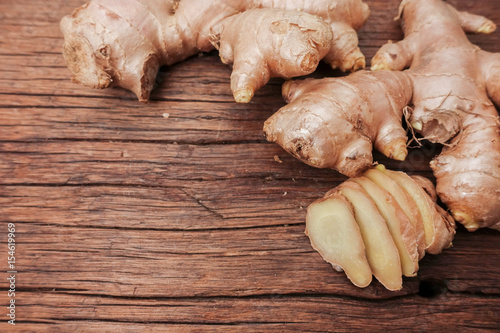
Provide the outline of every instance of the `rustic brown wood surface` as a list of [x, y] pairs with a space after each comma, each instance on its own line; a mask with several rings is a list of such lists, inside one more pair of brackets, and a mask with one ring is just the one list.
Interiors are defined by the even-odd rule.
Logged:
[[[230, 69], [220, 62], [216, 53], [206, 54], [162, 70], [159, 85], [148, 104], [139, 103], [131, 93], [120, 89], [94, 90], [72, 83], [61, 53], [62, 38], [58, 24], [60, 18], [82, 4], [83, 0], [0, 0], [0, 270], [0, 332], [138, 332], [161, 331], [175, 332], [330, 331], [476, 331], [500, 329], [500, 233], [487, 230], [469, 233], [460, 228], [452, 248], [437, 256], [426, 255], [417, 278], [405, 279], [402, 291], [389, 293], [376, 280], [366, 289], [355, 288], [342, 273], [337, 273], [313, 251], [303, 232], [306, 206], [346, 178], [333, 171], [314, 169], [302, 164], [263, 138], [262, 123], [284, 104], [280, 96], [281, 80], [273, 80], [247, 105], [234, 104], [229, 88]], [[399, 1], [367, 0], [373, 12], [360, 34], [360, 46], [369, 59], [384, 42], [402, 38], [398, 23], [393, 21]], [[14, 222], [16, 230], [16, 326], [8, 325], [7, 225]], [[397, 163], [376, 155], [376, 159], [392, 168], [432, 177], [428, 164], [439, 148], [431, 146], [412, 151], [406, 163]], [[449, 0], [459, 8], [488, 16], [500, 25], [500, 1]], [[491, 36], [470, 36], [471, 40], [486, 50], [500, 53], [500, 30]], [[340, 75], [322, 65], [315, 76]]]

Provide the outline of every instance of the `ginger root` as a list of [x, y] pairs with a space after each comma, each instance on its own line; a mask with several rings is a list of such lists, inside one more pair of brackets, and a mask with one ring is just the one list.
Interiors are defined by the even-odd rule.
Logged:
[[[322, 168], [331, 168], [351, 177], [357, 176], [372, 164], [371, 145], [387, 156], [402, 161], [406, 156], [406, 136], [400, 123], [404, 112], [411, 126], [426, 139], [445, 145], [443, 152], [430, 163], [438, 183], [436, 189], [440, 199], [447, 205], [455, 219], [471, 231], [484, 227], [500, 230], [500, 119], [493, 102], [500, 106], [500, 54], [487, 53], [469, 42], [464, 31], [489, 34], [495, 30], [495, 24], [484, 17], [458, 11], [442, 0], [403, 0], [400, 9], [404, 24], [405, 39], [396, 43], [388, 43], [379, 50], [372, 61], [372, 75], [359, 71], [345, 78], [286, 82], [283, 86], [284, 98], [291, 103], [281, 109], [266, 122], [264, 130], [268, 140], [279, 144], [286, 150], [309, 165]], [[433, 228], [428, 222], [423, 225], [429, 228]], [[396, 71], [379, 71], [382, 69], [390, 69]], [[426, 239], [427, 247], [432, 240]]]
[[350, 177], [357, 176], [373, 164], [372, 150], [373, 146], [385, 155], [396, 160], [404, 160], [407, 155], [407, 135], [401, 124], [404, 107], [410, 102], [412, 95], [412, 83], [404, 73], [384, 71], [380, 72], [373, 72], [360, 71], [347, 77], [339, 78], [310, 79], [289, 81], [284, 84], [282, 89], [283, 97], [289, 104], [283, 107], [264, 123], [264, 132], [268, 141], [277, 143], [290, 153], [307, 164], [320, 168], [332, 168]]
[[409, 67], [406, 72], [413, 84], [413, 110], [410, 121], [417, 132], [429, 141], [446, 144], [441, 154], [430, 163], [437, 181], [437, 192], [440, 198], [450, 209], [455, 219], [471, 231], [481, 227], [488, 227], [500, 230], [500, 118], [492, 101], [500, 106], [500, 54], [493, 54], [482, 50], [468, 41], [465, 32], [492, 33], [496, 28], [495, 24], [484, 17], [463, 12], [440, 0], [404, 0], [399, 8], [402, 15], [405, 37], [401, 42], [385, 44], [372, 59], [372, 70], [384, 69], [399, 70]]
[[[272, 77], [290, 78], [310, 74], [316, 69], [320, 60], [328, 54], [333, 35], [329, 26], [319, 17], [297, 11], [288, 11], [277, 9], [252, 9], [225, 19], [221, 24], [212, 29], [213, 35], [212, 42], [218, 50], [222, 62], [226, 64], [234, 64], [231, 76], [231, 89], [237, 102], [249, 102], [253, 96], [254, 92], [267, 82]], [[255, 34], [248, 34], [255, 28]], [[255, 22], [259, 22], [256, 29]]]
[[[326, 193], [325, 197], [311, 204], [308, 208], [306, 220], [306, 232], [314, 249], [328, 262], [337, 268], [342, 268], [350, 280], [358, 287], [366, 287], [370, 282], [372, 273], [380, 283], [390, 290], [398, 290], [402, 288], [402, 276], [416, 276], [419, 267], [418, 262], [423, 256], [419, 256], [419, 239], [431, 239], [432, 243], [427, 247], [427, 251], [436, 254], [450, 246], [455, 233], [455, 224], [450, 215], [435, 204], [430, 195], [412, 178], [403, 173], [390, 171], [380, 164], [377, 169], [370, 169], [362, 176], [350, 179]], [[377, 182], [370, 181], [375, 171], [393, 180], [404, 177], [404, 181], [392, 183], [393, 191], [404, 198], [396, 198]], [[416, 217], [414, 225], [399, 204], [404, 199], [405, 204]], [[435, 227], [431, 229], [424, 227], [422, 215], [428, 212], [431, 225]], [[417, 189], [418, 194], [414, 196], [408, 195]], [[428, 190], [434, 191], [434, 188], [426, 185]]]
[[93, 88], [121, 87], [133, 91], [141, 101], [147, 101], [154, 86], [157, 72], [161, 66], [174, 64], [200, 52], [207, 52], [216, 47], [220, 49], [222, 62], [233, 63], [234, 70], [231, 80], [232, 91], [237, 102], [248, 102], [256, 91], [272, 77], [277, 76], [287, 78], [312, 73], [323, 57], [334, 67], [346, 71], [364, 68], [365, 60], [359, 49], [356, 32], [369, 16], [368, 6], [360, 0], [315, 0], [311, 1], [261, 0], [221, 0], [213, 1], [191, 0], [92, 0], [61, 20], [61, 29], [65, 38], [63, 49], [64, 57], [75, 81]]

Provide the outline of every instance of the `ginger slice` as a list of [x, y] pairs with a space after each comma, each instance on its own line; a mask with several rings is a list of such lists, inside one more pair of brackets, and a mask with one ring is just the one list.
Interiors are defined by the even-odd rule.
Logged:
[[430, 196], [433, 201], [436, 202], [438, 198], [437, 197], [436, 189], [433, 183], [428, 179], [422, 176], [416, 175], [411, 175], [410, 178], [415, 182], [424, 190], [426, 194]]
[[452, 246], [452, 241], [456, 233], [456, 227], [455, 222], [452, 216], [446, 211], [435, 203], [432, 201], [428, 203], [434, 205], [433, 213], [434, 229], [434, 237], [432, 242], [427, 250], [428, 253], [433, 254], [438, 254], [442, 252], [442, 250], [448, 248]]
[[380, 168], [378, 169], [397, 182], [412, 199], [419, 210], [421, 215], [425, 234], [426, 251], [431, 254], [437, 254], [441, 253], [443, 249], [451, 246], [451, 242], [455, 234], [454, 222], [450, 215], [436, 204], [431, 197], [435, 197], [435, 190], [433, 185], [426, 179], [421, 177], [417, 178], [418, 182], [413, 178], [404, 173]]
[[353, 205], [355, 218], [360, 230], [366, 249], [366, 254], [368, 262], [374, 275], [380, 283], [389, 290], [394, 291], [402, 289], [402, 275], [400, 259], [397, 248], [394, 242], [385, 220], [379, 212], [376, 205], [360, 184], [352, 181], [347, 181], [340, 186], [337, 190]]
[[309, 237], [313, 248], [328, 262], [337, 270], [344, 270], [347, 276], [353, 284], [359, 287], [366, 287], [371, 283], [372, 277], [372, 272], [368, 263], [365, 252], [365, 248], [360, 231], [355, 219], [353, 209], [350, 203], [343, 197], [339, 195], [332, 195], [312, 203], [308, 208], [306, 220], [306, 233]]
[[412, 197], [393, 179], [382, 171], [385, 170], [385, 166], [381, 165], [377, 165], [376, 168], [369, 169], [363, 175], [387, 191], [395, 198], [397, 202], [409, 219], [415, 229], [417, 240], [417, 246], [419, 254], [419, 259], [423, 258], [425, 254], [426, 246], [424, 227], [421, 214]]
[[416, 275], [419, 266], [418, 263], [419, 255], [417, 245], [415, 229], [408, 218], [395, 199], [390, 193], [376, 184], [366, 177], [360, 177], [351, 179], [360, 184], [367, 193], [374, 201], [380, 213], [384, 217], [395, 244], [398, 250], [401, 262], [402, 274], [409, 277]]

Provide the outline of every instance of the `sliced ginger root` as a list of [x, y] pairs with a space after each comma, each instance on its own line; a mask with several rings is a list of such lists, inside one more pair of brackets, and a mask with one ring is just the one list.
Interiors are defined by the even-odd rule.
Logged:
[[382, 165], [378, 165], [376, 169], [393, 179], [407, 195], [411, 197], [420, 213], [422, 226], [424, 230], [425, 250], [431, 254], [439, 254], [443, 249], [452, 246], [451, 242], [455, 234], [455, 226], [453, 221], [448, 214], [443, 214], [439, 211], [440, 207], [436, 204], [432, 198], [435, 194], [435, 189], [428, 179], [421, 177], [413, 178], [402, 172], [391, 171], [387, 169]]
[[380, 213], [384, 218], [398, 250], [401, 261], [402, 274], [409, 277], [415, 276], [418, 270], [418, 263], [419, 257], [417, 243], [417, 238], [415, 230], [409, 219], [391, 194], [367, 178], [365, 177], [359, 177], [352, 180], [359, 183], [372, 199], [375, 203]]
[[[306, 222], [306, 233], [309, 237], [312, 245], [326, 261], [343, 268], [351, 281], [358, 286], [366, 286], [368, 280], [365, 259], [372, 273], [388, 290], [398, 290], [402, 288], [402, 276], [415, 276], [419, 268], [418, 261], [423, 257], [419, 253], [418, 243], [423, 239], [426, 252], [436, 254], [450, 246], [455, 232], [455, 226], [452, 217], [434, 202], [432, 197], [435, 192], [434, 185], [422, 177], [416, 181], [404, 173], [391, 171], [377, 165], [377, 169], [370, 169], [364, 174], [377, 181], [375, 182], [364, 176], [353, 178], [326, 193], [325, 197], [309, 205]], [[396, 199], [386, 188], [405, 199], [404, 204], [410, 212], [418, 211], [423, 217], [414, 221], [419, 225], [414, 225], [401, 207]], [[347, 258], [354, 258], [350, 265], [346, 262]], [[382, 186], [381, 180], [385, 181], [391, 185]], [[347, 239], [349, 232], [352, 232], [351, 238]], [[429, 238], [431, 243], [424, 242]], [[426, 187], [425, 191], [420, 184]], [[409, 194], [415, 191], [416, 195]], [[428, 226], [424, 227], [425, 222]]]
[[426, 242], [424, 234], [422, 218], [420, 212], [413, 199], [397, 182], [387, 175], [379, 170], [386, 168], [382, 165], [376, 165], [378, 167], [367, 170], [363, 175], [391, 194], [406, 215], [415, 230], [417, 243], [417, 247], [419, 255], [419, 259], [422, 259], [425, 254], [426, 246]]
[[367, 259], [373, 274], [381, 284], [393, 291], [402, 289], [402, 277], [401, 264], [398, 250], [389, 231], [385, 220], [379, 212], [377, 207], [371, 198], [358, 183], [351, 181], [347, 181], [339, 186], [335, 191], [339, 192], [353, 205], [355, 218], [361, 232], [362, 238], [365, 244]]
[[364, 243], [358, 226], [355, 219], [353, 209], [350, 203], [343, 197], [339, 195], [333, 195], [317, 201], [309, 206], [306, 221], [306, 233], [309, 237], [313, 248], [320, 253], [325, 260], [333, 265], [336, 270], [344, 270], [347, 276], [353, 284], [359, 287], [365, 287], [369, 285], [372, 279], [372, 273], [366, 257]]

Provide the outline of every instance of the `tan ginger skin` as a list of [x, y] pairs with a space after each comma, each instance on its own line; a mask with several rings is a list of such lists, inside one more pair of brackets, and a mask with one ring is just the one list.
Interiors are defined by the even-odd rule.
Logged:
[[491, 101], [500, 106], [500, 54], [489, 53], [470, 43], [464, 32], [491, 33], [497, 28], [494, 23], [481, 16], [458, 11], [450, 5], [439, 0], [404, 0], [401, 7], [405, 37], [403, 41], [383, 46], [372, 60], [372, 68], [399, 70], [409, 67], [407, 72], [413, 83], [413, 102], [414, 108], [411, 120], [413, 127], [425, 138], [433, 142], [446, 143], [442, 153], [430, 163], [437, 180], [437, 192], [442, 201], [449, 207], [455, 219], [472, 231], [484, 226], [500, 230], [500, 121], [497, 110]]
[[357, 176], [373, 164], [372, 150], [373, 146], [385, 155], [398, 160], [404, 160], [407, 155], [406, 143], [407, 135], [401, 124], [403, 109], [411, 100], [412, 86], [408, 76], [403, 73], [386, 71], [376, 72], [361, 71], [344, 78], [327, 78], [319, 80], [312, 79], [289, 81], [283, 85], [283, 98], [290, 103], [282, 108], [265, 122], [264, 131], [268, 140], [279, 144], [290, 153], [309, 165], [320, 168], [332, 168], [350, 177]]
[[[409, 69], [403, 72], [389, 72], [396, 74], [400, 82], [410, 82], [391, 89], [380, 88], [381, 83], [393, 82], [394, 77], [379, 78], [376, 83], [363, 72], [352, 74], [351, 78], [325, 79], [323, 89], [314, 81], [294, 81], [283, 85], [283, 93], [291, 102], [268, 120], [265, 125], [265, 131], [269, 141], [275, 141], [298, 158], [313, 166], [333, 168], [349, 176], [355, 176], [366, 169], [371, 157], [366, 140], [370, 139], [375, 144], [375, 148], [390, 157], [401, 160], [406, 156], [406, 150], [373, 140], [373, 131], [378, 136], [380, 123], [393, 122], [386, 119], [394, 117], [394, 105], [388, 108], [375, 99], [368, 101], [363, 91], [381, 89], [377, 95], [380, 100], [396, 95], [411, 96], [408, 100], [402, 99], [395, 107], [401, 117], [403, 107], [411, 103], [413, 110], [410, 122], [423, 137], [431, 141], [445, 144], [444, 151], [430, 163], [437, 181], [437, 193], [451, 211], [455, 219], [471, 231], [484, 227], [500, 230], [500, 120], [493, 102], [500, 106], [500, 54], [487, 53], [469, 42], [464, 32], [491, 33], [497, 28], [494, 23], [483, 17], [459, 11], [441, 0], [404, 0], [400, 7], [405, 35], [404, 41], [384, 45], [372, 60], [372, 70], [390, 69], [397, 70]], [[360, 100], [352, 99], [352, 93], [342, 89], [333, 89], [329, 82], [335, 85], [352, 85], [351, 91], [360, 91]], [[339, 114], [344, 118], [363, 120], [341, 127], [335, 115]], [[353, 124], [357, 125], [361, 143], [353, 143]], [[365, 122], [370, 117], [375, 117], [375, 121]], [[378, 71], [372, 74], [388, 72]]]
[[142, 102], [148, 100], [155, 83], [156, 74], [162, 65], [171, 65], [200, 52], [207, 52], [217, 47], [224, 63], [234, 63], [231, 87], [237, 102], [249, 102], [255, 91], [267, 82], [271, 76], [289, 78], [312, 73], [322, 58], [335, 67], [345, 71], [356, 70], [365, 66], [365, 60], [358, 47], [356, 29], [360, 28], [369, 15], [368, 6], [360, 0], [222, 0], [215, 1], [190, 0], [93, 0], [62, 19], [61, 28], [65, 38], [63, 54], [76, 82], [94, 88], [121, 87], [133, 91]]

